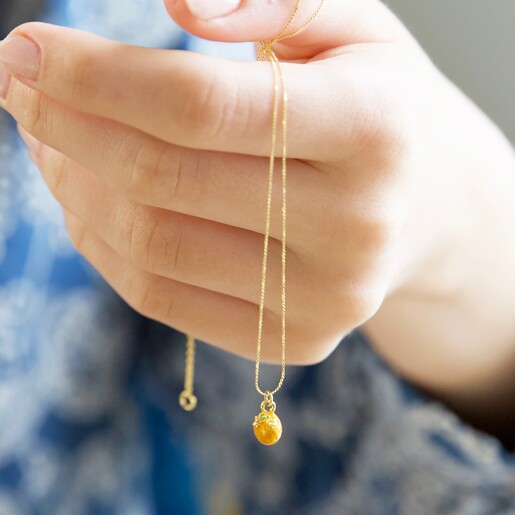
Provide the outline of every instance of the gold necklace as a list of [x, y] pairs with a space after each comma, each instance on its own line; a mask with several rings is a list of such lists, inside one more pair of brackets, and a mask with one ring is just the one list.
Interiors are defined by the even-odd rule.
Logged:
[[[318, 15], [325, 1], [321, 0], [315, 12], [298, 28], [287, 32], [298, 13], [302, 0], [298, 0], [288, 21], [275, 38], [269, 41], [260, 41], [260, 50], [257, 56], [258, 62], [268, 58], [271, 62], [274, 80], [271, 149], [269, 163], [268, 186], [261, 283], [256, 351], [255, 382], [256, 391], [263, 396], [259, 414], [254, 418], [253, 426], [256, 439], [264, 445], [272, 445], [278, 442], [282, 434], [282, 425], [279, 417], [275, 414], [276, 406], [272, 396], [279, 391], [283, 384], [285, 376], [286, 357], [286, 196], [287, 160], [287, 113], [288, 97], [280, 62], [272, 48], [274, 43], [296, 36], [304, 30]], [[281, 160], [282, 196], [281, 214], [282, 218], [281, 253], [281, 373], [277, 386], [272, 390], [263, 391], [259, 385], [259, 376], [261, 351], [268, 256], [268, 247], [270, 235], [271, 210], [275, 164], [278, 119], [279, 115], [280, 91], [282, 92], [282, 156]], [[195, 349], [195, 341], [192, 335], [187, 335], [186, 360], [184, 389], [179, 396], [180, 406], [189, 411], [196, 409], [197, 399], [193, 392]]]

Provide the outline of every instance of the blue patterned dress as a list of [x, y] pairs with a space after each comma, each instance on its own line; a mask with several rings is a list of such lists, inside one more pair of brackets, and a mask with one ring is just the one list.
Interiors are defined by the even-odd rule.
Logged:
[[[198, 410], [185, 414], [177, 405], [184, 367], [184, 335], [137, 315], [120, 300], [90, 266], [73, 249], [64, 230], [60, 208], [51, 197], [16, 134], [13, 121], [1, 111], [0, 126], [0, 515], [290, 515], [433, 515], [448, 514], [471, 515], [515, 514], [515, 459], [493, 438], [470, 428], [440, 404], [425, 397], [394, 374], [374, 353], [358, 331], [346, 339], [327, 361], [315, 367], [289, 367], [286, 385], [277, 399], [286, 434], [279, 445], [265, 449], [254, 441], [250, 425], [259, 402], [253, 387], [253, 364], [204, 345], [199, 348], [197, 371]], [[184, 35], [166, 16], [160, 0], [60, 0], [42, 7], [31, 0], [10, 0], [0, 6], [1, 21], [17, 14], [86, 29], [112, 38], [142, 45], [185, 48], [236, 56], [249, 55], [249, 46], [207, 44]], [[265, 369], [263, 381], [277, 379], [276, 367]]]

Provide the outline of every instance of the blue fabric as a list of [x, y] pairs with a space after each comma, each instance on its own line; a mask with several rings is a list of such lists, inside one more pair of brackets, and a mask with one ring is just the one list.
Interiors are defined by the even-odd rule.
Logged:
[[[66, 513], [95, 515], [118, 513], [179, 513], [187, 515], [199, 513], [189, 480], [190, 473], [184, 461], [186, 449], [170, 431], [162, 442], [159, 433], [165, 431], [165, 423], [156, 411], [141, 405], [136, 395], [144, 368], [138, 360], [138, 347], [144, 338], [142, 320], [116, 296], [86, 261], [77, 255], [66, 236], [59, 207], [51, 197], [16, 133], [13, 121], [2, 111], [0, 118], [0, 409], [3, 422], [0, 428], [0, 511], [1, 515]], [[87, 29], [122, 40], [135, 32], [144, 36], [131, 38], [134, 43], [181, 47], [186, 43], [185, 35], [169, 21], [160, 2], [134, 2], [126, 10], [126, 19], [113, 16], [121, 2], [82, 2], [59, 0], [37, 14], [40, 19]], [[146, 28], [153, 10], [163, 14], [150, 35]], [[176, 486], [164, 488], [168, 477]], [[171, 499], [177, 511], [170, 511]]]
[[[461, 514], [515, 514], [515, 462], [498, 441], [465, 425], [452, 413], [395, 375], [376, 355], [358, 331], [349, 336], [326, 362], [313, 367], [289, 367], [286, 384], [276, 398], [285, 433], [280, 445], [265, 449], [255, 442], [250, 424], [260, 405], [253, 388], [253, 365], [208, 346], [199, 346], [196, 387], [200, 403], [196, 411], [187, 414], [178, 407], [177, 396], [183, 384], [184, 336], [140, 316], [124, 304], [86, 261], [75, 253], [66, 235], [59, 206], [53, 200], [19, 140], [12, 120], [3, 111], [0, 115], [0, 420], [0, 515], [104, 515], [177, 514], [318, 515]], [[81, 28], [135, 44], [187, 48], [247, 60], [253, 47], [214, 44], [187, 37], [169, 21], [159, 0], [57, 0], [37, 15], [42, 19]], [[277, 379], [277, 367], [264, 368], [261, 379], [272, 384]], [[12, 9], [29, 4], [13, 2]]]

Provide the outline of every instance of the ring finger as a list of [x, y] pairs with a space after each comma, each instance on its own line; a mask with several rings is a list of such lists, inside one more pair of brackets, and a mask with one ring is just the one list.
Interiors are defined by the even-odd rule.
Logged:
[[[34, 158], [53, 194], [63, 207], [85, 223], [89, 229], [100, 237], [121, 256], [141, 270], [196, 286], [236, 297], [257, 304], [259, 300], [263, 245], [263, 236], [257, 233], [182, 214], [143, 205], [125, 198], [111, 189], [87, 170], [60, 153], [46, 146], [41, 146]], [[280, 243], [272, 238], [269, 243], [268, 287], [267, 304], [270, 310], [280, 312]], [[291, 278], [290, 288], [294, 297], [301, 294], [303, 281], [297, 280], [307, 275], [294, 253], [290, 251], [288, 255], [289, 274]]]
[[[254, 356], [258, 309], [255, 304], [226, 295], [158, 276], [138, 269], [118, 255], [113, 249], [72, 214], [65, 210], [66, 224], [77, 250], [90, 262], [112, 287], [130, 306], [143, 315], [166, 324], [225, 350], [250, 359]], [[280, 337], [280, 327], [277, 316], [266, 310], [264, 316], [262, 358], [270, 362], [280, 362], [280, 348], [275, 344]], [[290, 355], [290, 360], [296, 360], [294, 347]]]

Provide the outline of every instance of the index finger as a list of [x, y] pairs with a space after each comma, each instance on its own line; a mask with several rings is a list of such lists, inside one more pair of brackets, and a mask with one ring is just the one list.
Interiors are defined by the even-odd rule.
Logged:
[[[270, 153], [270, 128], [272, 108], [273, 76], [268, 62], [234, 62], [188, 52], [141, 48], [122, 44], [80, 31], [41, 23], [29, 23], [21, 26], [0, 45], [0, 60], [25, 84], [77, 110], [118, 121], [174, 144], [186, 147], [263, 156]], [[324, 61], [302, 65], [290, 63], [283, 64], [289, 98], [289, 156], [317, 161], [334, 158], [334, 148], [344, 155], [362, 135], [360, 129], [374, 129], [370, 120], [379, 118], [377, 83], [371, 72], [374, 67], [362, 66], [358, 73], [354, 64], [359, 60], [350, 52], [347, 67], [335, 67]], [[42, 116], [37, 103], [26, 111], [22, 126], [35, 135]]]

